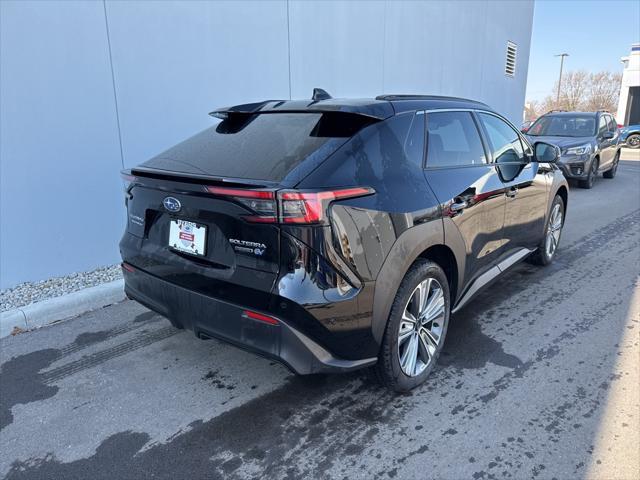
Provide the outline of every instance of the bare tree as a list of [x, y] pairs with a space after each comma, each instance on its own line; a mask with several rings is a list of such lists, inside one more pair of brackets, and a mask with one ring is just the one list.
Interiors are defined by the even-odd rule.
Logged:
[[[584, 100], [584, 99], [589, 87], [589, 76], [587, 72], [582, 70], [568, 72], [563, 76], [560, 91], [560, 100], [556, 108], [571, 111], [578, 110]], [[557, 91], [557, 82], [555, 88]]]
[[594, 73], [589, 76], [589, 80], [588, 91], [584, 103], [584, 109], [589, 111], [606, 110], [613, 113], [617, 107], [622, 74], [603, 71], [602, 72]]
[[[555, 93], [547, 96], [541, 103], [529, 102], [530, 105], [536, 104], [536, 115], [546, 113], [552, 110], [563, 110], [572, 111], [581, 110], [588, 111], [605, 110], [613, 112], [617, 107], [621, 78], [621, 74], [604, 71], [590, 74], [584, 71], [567, 72], [562, 79], [559, 103], [556, 99]], [[528, 110], [524, 112], [527, 118], [534, 117]], [[557, 91], [557, 81], [553, 91]]]
[[531, 100], [525, 104], [525, 121], [532, 121], [536, 119], [540, 114], [544, 113], [541, 109], [540, 102], [535, 100]]

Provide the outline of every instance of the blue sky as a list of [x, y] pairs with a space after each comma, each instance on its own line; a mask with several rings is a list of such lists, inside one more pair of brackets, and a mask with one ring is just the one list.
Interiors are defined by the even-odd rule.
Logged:
[[620, 57], [629, 55], [631, 43], [640, 42], [640, 0], [609, 1], [591, 0], [570, 1], [536, 0], [533, 27], [526, 100], [541, 100], [552, 91], [554, 84], [558, 77], [560, 59], [553, 55], [565, 52], [571, 55], [565, 58], [564, 71], [581, 69], [591, 72], [606, 70], [614, 72], [623, 72]]

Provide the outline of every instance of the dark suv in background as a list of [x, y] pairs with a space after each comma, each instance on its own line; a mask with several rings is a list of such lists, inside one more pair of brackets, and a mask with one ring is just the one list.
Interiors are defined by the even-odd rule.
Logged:
[[125, 171], [128, 226], [120, 244], [127, 295], [204, 339], [214, 337], [280, 361], [299, 374], [346, 371], [373, 365], [385, 386], [403, 392], [422, 383], [433, 368], [443, 345], [451, 313], [463, 307], [478, 291], [526, 256], [542, 266], [552, 261], [558, 246], [567, 204], [568, 184], [554, 164], [559, 155], [558, 148], [541, 142], [532, 147], [511, 124], [485, 104], [465, 99], [428, 96], [382, 96], [375, 99], [337, 100], [318, 89], [311, 101], [272, 101], [236, 106], [211, 112], [220, 122], [135, 168]]
[[589, 189], [593, 187], [595, 179], [599, 173], [603, 173], [603, 177], [611, 179], [615, 177], [620, 157], [620, 147], [618, 128], [615, 120], [612, 115], [606, 112], [562, 112], [558, 111], [546, 114], [537, 119], [527, 130], [526, 134], [532, 142], [543, 141], [557, 145], [561, 150], [561, 157], [558, 165], [562, 170], [567, 179], [577, 179], [580, 187]]

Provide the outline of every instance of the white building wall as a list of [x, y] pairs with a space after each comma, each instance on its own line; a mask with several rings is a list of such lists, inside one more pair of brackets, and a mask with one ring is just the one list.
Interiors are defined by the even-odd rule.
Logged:
[[622, 60], [624, 67], [619, 98], [619, 103], [616, 118], [619, 123], [626, 123], [628, 103], [629, 101], [629, 89], [632, 87], [636, 87], [640, 86], [640, 43], [636, 43], [631, 45], [631, 54], [627, 57], [623, 57]]
[[[280, 0], [248, 2], [190, 2], [142, 1], [70, 2], [53, 0], [46, 2], [4, 0], [0, 2], [0, 288], [113, 263], [118, 261], [117, 245], [125, 224], [119, 169], [135, 165], [211, 124], [207, 113], [216, 107], [266, 99], [309, 98], [313, 87], [323, 87], [336, 97], [369, 97], [384, 93], [417, 93], [465, 96], [485, 101], [517, 122], [522, 115], [533, 14], [533, 1], [515, 2], [474, 1], [464, 2], [309, 2]], [[518, 63], [515, 78], [505, 77], [504, 70], [507, 40], [518, 44]]]

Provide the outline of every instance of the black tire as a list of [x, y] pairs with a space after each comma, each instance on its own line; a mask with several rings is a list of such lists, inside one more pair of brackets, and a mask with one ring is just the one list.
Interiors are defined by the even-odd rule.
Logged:
[[589, 172], [588, 176], [586, 180], [582, 180], [578, 182], [579, 186], [584, 189], [591, 189], [595, 182], [597, 175], [599, 160], [598, 158], [594, 158], [590, 165]]
[[636, 149], [640, 148], [640, 134], [635, 133], [630, 135], [629, 135], [626, 140], [626, 146], [630, 148]]
[[[450, 297], [448, 280], [441, 267], [436, 263], [423, 259], [419, 259], [414, 263], [405, 276], [396, 294], [388, 320], [377, 364], [373, 368], [380, 383], [387, 388], [396, 392], [406, 392], [422, 384], [427, 378], [435, 366], [445, 341], [450, 314]], [[419, 284], [429, 278], [435, 279], [440, 284], [444, 298], [444, 314], [442, 318], [441, 332], [438, 345], [423, 371], [415, 376], [409, 376], [404, 373], [400, 364], [398, 338], [403, 314], [411, 299], [414, 292]]]
[[551, 205], [545, 225], [543, 237], [535, 252], [530, 255], [528, 259], [529, 262], [537, 265], [544, 266], [549, 265], [553, 260], [557, 251], [557, 244], [551, 255], [547, 249], [547, 239], [549, 232], [549, 228], [552, 218], [552, 213], [554, 212], [555, 206], [559, 204], [562, 215], [560, 231], [557, 240], [558, 245], [561, 238], [562, 229], [564, 225], [565, 207], [563, 199], [560, 195], [556, 195]]
[[603, 177], [609, 179], [613, 179], [616, 175], [619, 162], [620, 155], [620, 151], [618, 150], [614, 158], [613, 162], [613, 166], [607, 171], [603, 173]]

